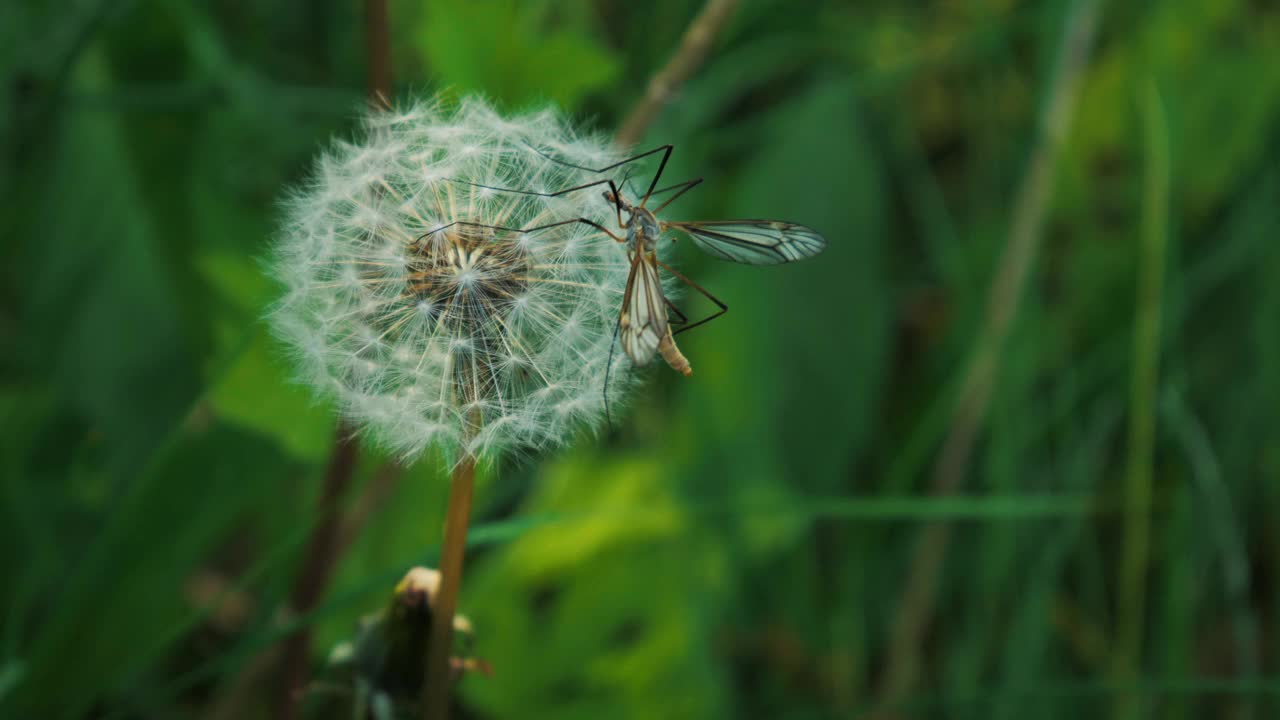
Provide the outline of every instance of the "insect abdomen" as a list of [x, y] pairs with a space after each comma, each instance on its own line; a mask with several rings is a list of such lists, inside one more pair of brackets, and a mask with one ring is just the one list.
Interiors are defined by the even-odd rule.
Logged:
[[674, 341], [669, 325], [658, 346], [658, 351], [671, 368], [681, 373], [685, 376], [692, 376], [692, 369], [687, 359], [681, 352]]

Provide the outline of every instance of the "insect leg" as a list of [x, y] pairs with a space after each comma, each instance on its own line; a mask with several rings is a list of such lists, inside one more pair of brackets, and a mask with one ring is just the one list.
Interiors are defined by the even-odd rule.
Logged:
[[667, 145], [657, 170], [653, 177], [644, 197], [641, 201], [639, 206], [643, 208], [651, 197], [658, 182], [663, 173], [673, 148], [673, 145]]
[[684, 325], [689, 322], [687, 316], [669, 299], [664, 296], [663, 300], [671, 312], [675, 313], [677, 319], [669, 320], [670, 324], [677, 325]]
[[613, 359], [616, 347], [621, 324], [621, 316], [620, 314], [615, 324], [615, 328], [611, 342], [603, 388], [602, 392], [603, 396], [607, 427], [612, 430], [611, 416], [608, 392]]
[[670, 144], [666, 144], [602, 168], [597, 169], [576, 165], [553, 157], [530, 145], [529, 146], [534, 152], [551, 161], [576, 169], [599, 173], [604, 172], [657, 153], [662, 152], [662, 156], [658, 169], [654, 175], [648, 188], [640, 204], [642, 208], [653, 193], [656, 186], [663, 172], [674, 147]]
[[652, 211], [656, 215], [686, 192], [702, 182], [704, 178], [699, 178], [692, 180], [683, 182], [654, 191], [650, 194], [651, 196], [678, 189], [678, 192]]
[[458, 179], [449, 179], [449, 181], [500, 192], [546, 197], [558, 197], [573, 192], [603, 185], [608, 185], [612, 194], [619, 227], [626, 227], [621, 218], [622, 207], [621, 195], [617, 186], [612, 179], [599, 180], [550, 193], [499, 187], [486, 185]]
[[728, 311], [728, 306], [705, 289], [665, 263], [659, 260], [657, 264], [706, 297], [718, 306], [719, 310], [711, 315], [691, 324], [684, 324], [679, 330], [675, 331], [673, 335], [687, 331], [716, 319]]
[[591, 168], [573, 164], [550, 155], [527, 143], [526, 145], [529, 149], [546, 159], [564, 166], [596, 173], [602, 173], [663, 151], [669, 155], [674, 146], [669, 144], [646, 151], [602, 168]]
[[585, 218], [576, 218], [528, 228], [515, 228], [464, 221], [456, 221], [424, 233], [416, 238], [418, 240], [456, 226], [474, 227], [507, 232], [530, 233], [555, 227], [578, 223], [589, 225], [606, 234], [619, 243], [624, 243], [625, 239], [615, 234], [600, 224]]

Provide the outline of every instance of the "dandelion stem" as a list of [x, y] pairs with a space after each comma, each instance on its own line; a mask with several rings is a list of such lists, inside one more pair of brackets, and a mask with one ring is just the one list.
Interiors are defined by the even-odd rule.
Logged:
[[429, 720], [447, 720], [451, 693], [450, 653], [452, 649], [453, 623], [463, 572], [465, 546], [473, 495], [475, 468], [475, 459], [468, 454], [453, 469], [445, 526], [445, 533], [439, 565], [441, 581], [432, 614], [432, 626], [428, 639], [426, 673], [423, 690], [424, 719]]

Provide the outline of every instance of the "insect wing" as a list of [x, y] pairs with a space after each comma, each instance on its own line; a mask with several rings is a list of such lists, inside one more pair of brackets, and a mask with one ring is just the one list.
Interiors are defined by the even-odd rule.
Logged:
[[623, 349], [636, 365], [646, 365], [653, 356], [667, 331], [667, 316], [655, 253], [637, 253], [633, 258], [631, 272], [627, 285], [620, 318], [620, 338]]
[[788, 222], [768, 220], [735, 220], [668, 224], [687, 233], [704, 252], [724, 260], [753, 265], [773, 265], [792, 262], [817, 255], [825, 249], [826, 241], [820, 234], [808, 227]]

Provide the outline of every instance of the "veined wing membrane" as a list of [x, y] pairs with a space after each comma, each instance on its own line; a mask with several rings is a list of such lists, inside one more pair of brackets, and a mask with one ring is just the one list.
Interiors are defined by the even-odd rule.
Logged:
[[655, 252], [639, 253], [633, 256], [631, 273], [627, 285], [620, 317], [620, 338], [623, 349], [636, 366], [647, 364], [657, 350], [662, 338], [666, 335], [668, 320]]
[[805, 226], [787, 222], [771, 220], [731, 220], [733, 221], [671, 222], [664, 224], [687, 233], [704, 252], [724, 260], [753, 265], [773, 265], [791, 262], [818, 255], [826, 246], [826, 241], [819, 233]]

